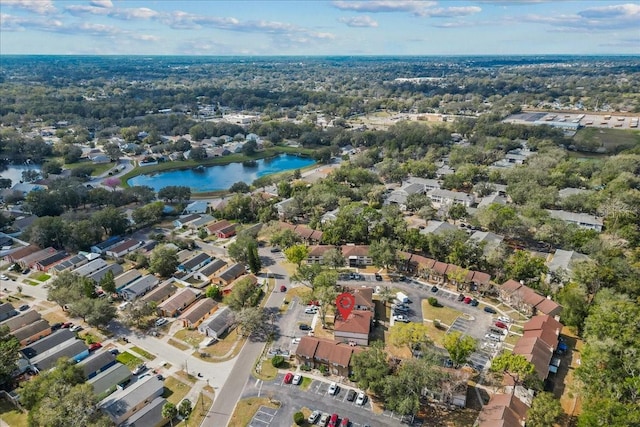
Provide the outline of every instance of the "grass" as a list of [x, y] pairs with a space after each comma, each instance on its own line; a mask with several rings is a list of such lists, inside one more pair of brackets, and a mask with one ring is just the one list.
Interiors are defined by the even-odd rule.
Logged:
[[174, 334], [174, 339], [180, 340], [192, 346], [193, 347], [197, 347], [203, 340], [203, 335], [196, 330], [183, 329]]
[[265, 359], [262, 361], [261, 370], [259, 374], [255, 370], [252, 370], [252, 375], [257, 378], [266, 381], [270, 381], [276, 378], [278, 372], [277, 368], [273, 367], [272, 362], [271, 364], [271, 359]]
[[243, 399], [238, 402], [234, 412], [231, 417], [228, 427], [244, 427], [248, 425], [260, 406], [264, 406], [276, 409], [279, 407], [271, 402], [268, 398], [262, 397], [255, 397], [253, 398]]
[[510, 344], [514, 346], [520, 338], [522, 338], [521, 336], [517, 335], [509, 334], [504, 341], [505, 343]]
[[11, 403], [4, 399], [0, 399], [0, 419], [6, 423], [11, 427], [24, 426], [28, 425], [27, 418], [27, 412], [21, 412]]
[[29, 284], [27, 285], [36, 286], [40, 285], [40, 283], [32, 280], [27, 280], [26, 278], [23, 282]]
[[175, 425], [178, 426], [188, 426], [190, 422], [193, 425], [198, 425], [202, 424], [207, 413], [212, 404], [213, 400], [205, 394], [201, 393], [200, 394], [197, 401], [193, 404], [192, 412], [187, 420]]
[[427, 330], [428, 336], [433, 340], [434, 344], [440, 347], [443, 347], [443, 339], [447, 331], [436, 328], [433, 322], [424, 322], [425, 327]]
[[313, 379], [303, 375], [302, 381], [299, 387], [304, 390], [307, 390], [310, 386], [313, 380], [311, 380]]
[[304, 286], [299, 286], [294, 288], [290, 288], [286, 293], [286, 300], [292, 301], [294, 297], [297, 297], [304, 302], [311, 299], [311, 295], [312, 291], [311, 289], [303, 285]]
[[593, 149], [604, 147], [608, 153], [616, 153], [626, 148], [630, 148], [640, 143], [640, 131], [635, 130], [583, 128], [579, 130], [573, 138], [575, 143], [579, 147], [583, 147]]
[[121, 353], [116, 356], [116, 360], [121, 363], [131, 368], [134, 368], [141, 363], [142, 363], [142, 360], [130, 353], [126, 351]]
[[[208, 353], [211, 357], [216, 358], [220, 358], [227, 355], [233, 346], [240, 338], [236, 329], [232, 329], [223, 339], [217, 341], [217, 342], [203, 350], [204, 352]], [[235, 357], [242, 347], [242, 343], [238, 342], [232, 354], [229, 355], [229, 358]], [[220, 362], [220, 359], [214, 361], [216, 362]], [[202, 360], [210, 360], [209, 358]]]
[[56, 311], [51, 312], [43, 313], [42, 318], [46, 320], [51, 324], [62, 322], [64, 322], [63, 323], [67, 321], [67, 317], [63, 315]]
[[38, 281], [43, 282], [49, 279], [51, 276], [48, 274], [40, 272], [35, 272], [27, 276], [30, 278]]
[[169, 344], [179, 349], [184, 351], [189, 349], [190, 347], [187, 345], [181, 342], [171, 338], [168, 341]]
[[71, 170], [81, 167], [87, 166], [92, 168], [91, 176], [97, 176], [101, 174], [106, 172], [116, 165], [113, 163], [94, 164], [90, 162], [84, 161], [86, 162], [80, 162], [69, 164], [65, 164], [63, 168]]
[[152, 360], [156, 359], [156, 356], [150, 353], [143, 349], [136, 346], [130, 348], [136, 353], [142, 356], [148, 360]]
[[163, 395], [168, 401], [176, 405], [184, 398], [191, 388], [191, 386], [186, 384], [179, 380], [173, 377], [166, 378], [164, 383], [165, 389]]
[[456, 310], [452, 308], [442, 306], [440, 307], [434, 307], [429, 304], [427, 300], [422, 300], [422, 311], [424, 320], [425, 319], [433, 320], [437, 319], [441, 321], [440, 322], [450, 326], [455, 320], [457, 318], [463, 314], [461, 311]]

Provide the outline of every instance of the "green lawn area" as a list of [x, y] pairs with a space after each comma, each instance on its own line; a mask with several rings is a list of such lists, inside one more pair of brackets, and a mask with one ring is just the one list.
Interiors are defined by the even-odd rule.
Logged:
[[456, 310], [452, 308], [442, 306], [440, 307], [434, 307], [429, 304], [427, 300], [422, 300], [422, 308], [423, 318], [426, 319], [433, 320], [437, 319], [441, 322], [449, 326], [455, 321], [455, 319], [463, 314], [461, 311]]
[[116, 360], [125, 365], [131, 368], [134, 368], [138, 365], [143, 362], [143, 361], [132, 354], [128, 352], [125, 351], [117, 355]]
[[267, 359], [262, 362], [261, 369], [260, 373], [257, 373], [254, 369], [251, 374], [257, 378], [267, 381], [272, 381], [277, 376], [278, 370], [271, 364], [271, 359]]
[[134, 352], [142, 356], [148, 360], [152, 360], [157, 359], [155, 358], [157, 357], [152, 354], [141, 348], [135, 346], [131, 348]]
[[192, 387], [173, 377], [166, 378], [164, 383], [165, 389], [163, 395], [168, 401], [176, 405], [184, 398], [191, 388]]
[[584, 128], [579, 130], [573, 138], [577, 146], [592, 150], [602, 147], [604, 147], [608, 153], [615, 153], [627, 148], [640, 144], [640, 131], [636, 130], [608, 129]]
[[31, 280], [32, 279], [42, 282], [43, 282], [49, 279], [51, 276], [45, 273], [36, 271], [28, 276]]
[[517, 335], [509, 334], [505, 340], [504, 342], [508, 344], [515, 345], [520, 338], [522, 338], [521, 336]]
[[115, 163], [94, 164], [85, 160], [84, 162], [80, 162], [69, 164], [65, 164], [63, 168], [71, 170], [81, 167], [91, 167], [92, 171], [91, 175], [96, 176], [106, 172], [115, 166]]
[[267, 397], [256, 397], [252, 398], [244, 399], [238, 402], [235, 410], [227, 427], [244, 427], [248, 425], [260, 406], [265, 406], [271, 408], [278, 408], [275, 404], [271, 403]]
[[28, 425], [27, 418], [27, 412], [21, 412], [16, 409], [11, 403], [3, 399], [0, 402], [0, 419], [6, 423], [11, 427], [25, 426]]
[[303, 390], [307, 390], [310, 386], [313, 380], [312, 379], [303, 375], [302, 373], [303, 377], [302, 381], [299, 387], [303, 389]]
[[[202, 352], [206, 352], [212, 357], [216, 358], [220, 358], [227, 355], [237, 341], [241, 339], [237, 333], [237, 329], [234, 329], [231, 331], [220, 340], [209, 346], [203, 349]], [[235, 349], [229, 357], [233, 357], [239, 352], [242, 347], [242, 343], [239, 341], [235, 348]], [[221, 359], [214, 360], [217, 362], [221, 361]], [[211, 361], [211, 359], [202, 359], [207, 360]]]

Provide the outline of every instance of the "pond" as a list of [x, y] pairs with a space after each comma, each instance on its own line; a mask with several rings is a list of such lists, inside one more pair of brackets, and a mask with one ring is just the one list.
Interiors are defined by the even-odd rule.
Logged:
[[204, 192], [226, 190], [235, 183], [240, 181], [250, 184], [258, 178], [267, 175], [285, 171], [299, 169], [315, 163], [314, 159], [292, 155], [283, 154], [276, 157], [257, 160], [255, 166], [245, 166], [241, 163], [232, 163], [225, 165], [215, 165], [201, 168], [160, 172], [147, 175], [141, 175], [131, 178], [126, 182], [131, 186], [148, 186], [157, 191], [164, 187], [173, 185], [188, 186], [194, 192]]
[[23, 165], [9, 165], [4, 169], [0, 169], [0, 178], [7, 178], [12, 180], [12, 186], [19, 183], [22, 179], [22, 172], [29, 170], [33, 170], [40, 171], [40, 165]]

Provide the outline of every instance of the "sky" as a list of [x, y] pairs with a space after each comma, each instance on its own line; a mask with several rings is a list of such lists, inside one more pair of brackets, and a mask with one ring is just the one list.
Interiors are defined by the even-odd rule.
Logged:
[[457, 0], [441, 1], [391, 0], [179, 0], [136, 1], [132, 0], [0, 0], [0, 54], [65, 54], [194, 55], [408, 55], [599, 54], [640, 54], [640, 1], [507, 0]]

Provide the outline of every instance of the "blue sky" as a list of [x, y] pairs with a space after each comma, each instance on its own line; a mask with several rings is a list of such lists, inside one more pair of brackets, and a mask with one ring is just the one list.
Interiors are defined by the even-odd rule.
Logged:
[[413, 0], [288, 0], [284, 1], [256, 0], [143, 1], [117, 0], [0, 0], [0, 54], [129, 54], [152, 55], [454, 55], [477, 54], [640, 54], [640, 1], [496, 0], [417, 1]]

